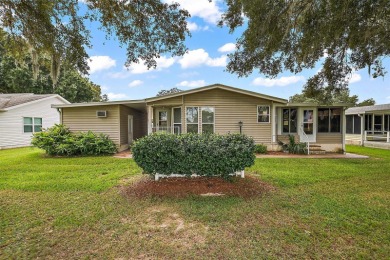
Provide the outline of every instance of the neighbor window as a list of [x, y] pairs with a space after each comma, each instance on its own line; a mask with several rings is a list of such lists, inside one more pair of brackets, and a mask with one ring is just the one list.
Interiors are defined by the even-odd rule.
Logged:
[[186, 119], [187, 133], [198, 133], [198, 112], [199, 108], [197, 107], [187, 107], [186, 110]]
[[42, 131], [42, 118], [25, 117], [23, 118], [24, 128], [24, 133], [29, 133], [38, 132]]
[[371, 131], [372, 129], [372, 119], [373, 115], [371, 114], [365, 114], [365, 130], [367, 131]]
[[296, 133], [297, 131], [297, 109], [293, 108], [291, 109], [283, 109], [283, 114], [282, 121], [283, 119], [282, 125], [283, 133]]
[[347, 115], [346, 118], [346, 133], [349, 134], [361, 134], [361, 118], [357, 115]]
[[202, 115], [202, 132], [203, 134], [208, 133], [214, 133], [214, 107], [201, 107]]
[[385, 123], [384, 127], [384, 131], [390, 131], [390, 115], [384, 115]]
[[257, 106], [257, 122], [260, 123], [269, 123], [270, 121], [270, 106], [264, 106], [261, 105]]
[[319, 108], [318, 111], [318, 132], [323, 133], [330, 132], [335, 133], [339, 133], [341, 130], [341, 109], [339, 108]]

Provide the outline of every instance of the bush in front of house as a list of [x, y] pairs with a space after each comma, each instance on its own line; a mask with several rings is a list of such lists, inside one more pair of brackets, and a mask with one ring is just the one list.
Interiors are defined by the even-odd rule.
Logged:
[[153, 175], [157, 173], [166, 175], [179, 174], [188, 176], [195, 174], [202, 176], [221, 176], [226, 178], [231, 174], [253, 165], [255, 158], [254, 151], [255, 147], [253, 139], [244, 135], [236, 134], [221, 135], [213, 134], [187, 134], [177, 135], [163, 133], [165, 134], [152, 134], [139, 139], [133, 144], [132, 149], [133, 157], [136, 163], [148, 174]]
[[256, 144], [255, 147], [255, 153], [260, 154], [266, 154], [267, 152], [267, 146], [262, 144]]
[[284, 143], [280, 141], [278, 142], [282, 147], [283, 151], [285, 151], [292, 154], [307, 154], [307, 148], [306, 143], [300, 142], [296, 142], [295, 140], [295, 136], [293, 135], [289, 135], [289, 143]]
[[94, 155], [114, 154], [117, 150], [115, 145], [112, 140], [111, 141], [107, 135], [93, 133], [92, 131], [76, 133], [71, 133], [67, 127], [63, 125], [57, 124], [41, 132], [33, 133], [32, 145], [45, 150], [47, 154], [51, 155], [62, 156]]

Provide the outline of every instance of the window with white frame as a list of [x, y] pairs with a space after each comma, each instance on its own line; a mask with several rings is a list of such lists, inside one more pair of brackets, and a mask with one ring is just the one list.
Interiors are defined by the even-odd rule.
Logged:
[[214, 133], [214, 125], [215, 119], [214, 114], [214, 107], [201, 107], [202, 115], [202, 133], [205, 134]]
[[29, 133], [38, 132], [42, 131], [42, 118], [28, 117], [24, 117], [23, 119], [24, 129], [24, 133]]
[[257, 122], [260, 123], [269, 123], [270, 121], [270, 106], [264, 105], [258, 105], [257, 108]]
[[318, 111], [318, 124], [317, 122], [318, 128], [318, 132], [321, 133], [339, 133], [341, 130], [341, 109], [339, 108], [319, 108]]
[[297, 109], [295, 108], [289, 108], [287, 109], [283, 109], [282, 112], [283, 113], [282, 120], [282, 127], [283, 133], [296, 133], [297, 131]]
[[198, 112], [199, 108], [197, 107], [186, 107], [186, 121], [187, 133], [198, 133], [199, 131], [199, 123], [198, 118], [199, 120], [199, 114]]

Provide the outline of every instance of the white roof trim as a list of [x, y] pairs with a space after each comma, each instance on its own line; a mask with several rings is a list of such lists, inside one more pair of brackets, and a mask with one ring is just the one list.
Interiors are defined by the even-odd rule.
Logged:
[[[4, 112], [10, 110], [22, 107], [28, 105], [40, 102], [53, 98], [59, 98], [59, 99], [67, 104], [70, 104], [70, 102], [65, 99], [61, 96], [57, 94], [50, 96], [40, 99], [35, 100], [21, 104], [14, 106], [6, 108], [5, 108], [1, 110], [0, 111]], [[53, 105], [52, 106], [53, 108]]]
[[207, 86], [206, 86], [190, 90], [178, 92], [173, 94], [165, 95], [166, 96], [148, 98], [147, 97], [146, 102], [152, 102], [156, 101], [175, 97], [185, 95], [192, 94], [208, 90], [216, 89], [217, 88], [222, 89], [233, 92], [242, 94], [256, 97], [273, 101], [281, 103], [285, 103], [289, 102], [287, 100], [254, 92], [237, 88], [220, 84], [215, 84]]
[[126, 100], [122, 101], [114, 101], [98, 102], [94, 102], [78, 103], [58, 104], [54, 104], [53, 103], [52, 108], [57, 108], [76, 107], [81, 107], [98, 106], [115, 105], [119, 105], [124, 104], [122, 105], [131, 104], [140, 104], [145, 103], [146, 106], [146, 104], [145, 100]]

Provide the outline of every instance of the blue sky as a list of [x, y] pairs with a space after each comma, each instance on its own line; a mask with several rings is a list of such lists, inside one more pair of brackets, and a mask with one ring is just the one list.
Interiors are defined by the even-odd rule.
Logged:
[[[147, 70], [143, 63], [135, 64], [128, 68], [124, 67], [126, 56], [126, 49], [120, 47], [116, 40], [106, 40], [104, 32], [98, 30], [97, 24], [91, 25], [92, 42], [93, 48], [87, 51], [91, 58], [90, 64], [90, 79], [102, 87], [102, 93], [108, 94], [110, 100], [140, 99], [155, 96], [158, 91], [175, 87], [184, 90], [216, 83], [219, 83], [287, 99], [294, 94], [301, 93], [302, 87], [307, 79], [316, 73], [320, 67], [310, 70], [306, 70], [299, 74], [283, 73], [274, 79], [268, 79], [256, 70], [248, 77], [240, 78], [236, 75], [224, 71], [228, 60], [226, 55], [234, 50], [234, 44], [237, 38], [241, 35], [242, 29], [233, 34], [229, 34], [227, 28], [218, 28], [216, 23], [223, 9], [221, 1], [197, 0], [195, 4], [193, 0], [177, 0], [181, 6], [189, 11], [192, 17], [188, 21], [190, 30], [192, 35], [185, 42], [189, 50], [183, 57], [170, 57], [169, 54], [164, 55], [157, 61], [158, 65], [156, 69]], [[351, 94], [358, 95], [360, 100], [374, 98], [378, 104], [390, 103], [390, 75], [384, 78], [372, 79], [368, 74], [368, 69], [354, 72], [351, 76], [350, 87]], [[390, 59], [385, 59], [385, 67], [390, 71]]]

